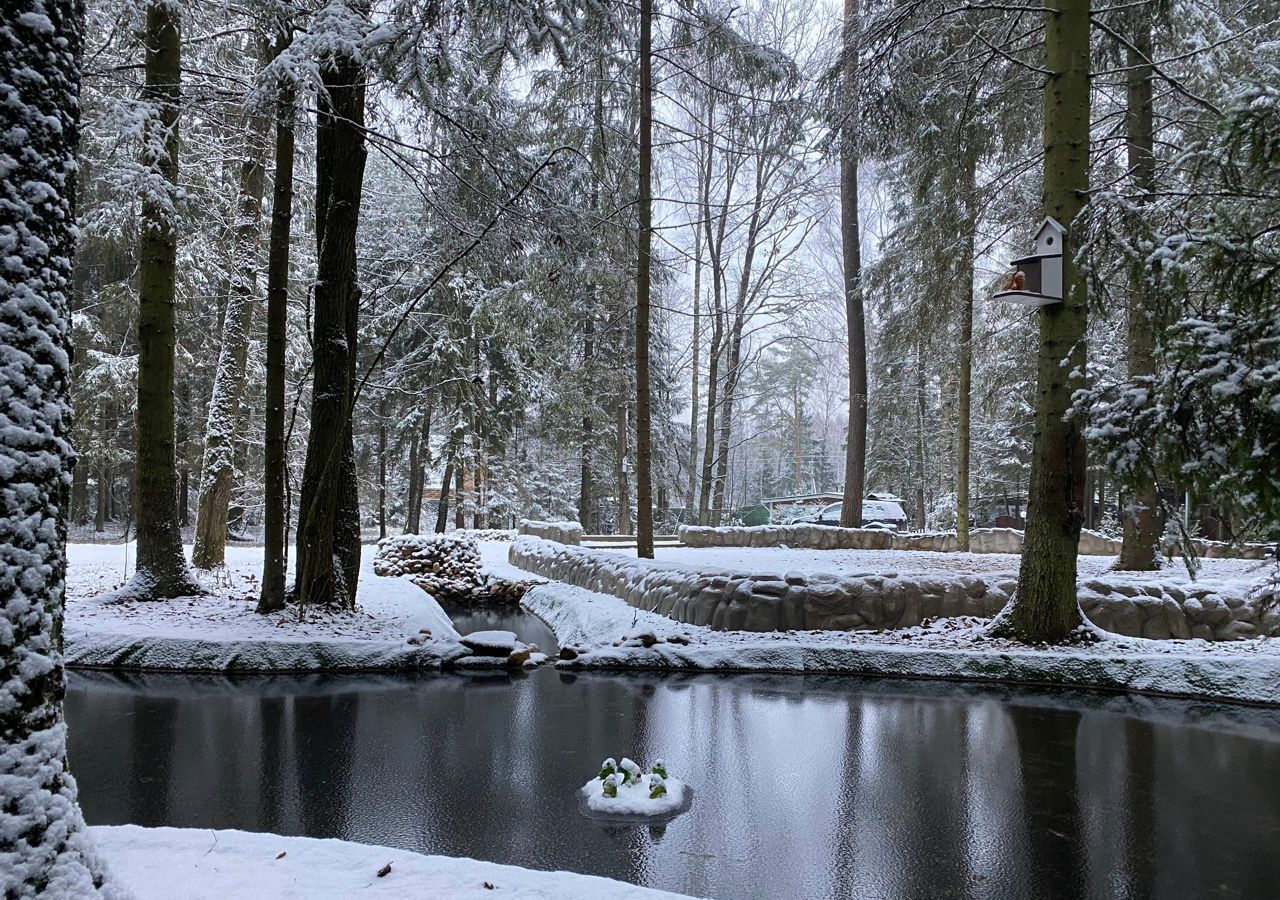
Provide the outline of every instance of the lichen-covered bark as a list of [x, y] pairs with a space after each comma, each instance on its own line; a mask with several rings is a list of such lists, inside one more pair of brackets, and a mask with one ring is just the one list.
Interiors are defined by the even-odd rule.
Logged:
[[137, 559], [134, 579], [126, 590], [138, 597], [157, 599], [192, 594], [198, 591], [188, 572], [181, 540], [177, 506], [174, 387], [177, 224], [174, 206], [178, 172], [178, 120], [180, 105], [180, 7], [176, 3], [157, 0], [147, 5], [145, 36], [145, 82], [142, 95], [150, 109], [144, 134], [143, 165], [154, 174], [142, 200], [139, 257], [138, 376], [136, 480]]
[[[1068, 233], [1063, 262], [1064, 303], [1041, 307], [1037, 402], [1027, 520], [1018, 587], [1015, 596], [998, 621], [995, 630], [1032, 642], [1060, 642], [1084, 622], [1076, 591], [1076, 561], [1084, 500], [1085, 445], [1082, 421], [1069, 413], [1073, 393], [1084, 386], [1087, 298], [1085, 281], [1072, 258], [1075, 244]], [[1070, 229], [1085, 202], [1088, 185], [1089, 117], [1089, 0], [1051, 0], [1046, 26], [1045, 147], [1043, 199], [1044, 212]]]
[[0, 476], [0, 895], [6, 898], [119, 896], [89, 844], [66, 756], [61, 635], [65, 581], [65, 506], [71, 481], [70, 336], [66, 320], [75, 240], [74, 188], [83, 10], [75, 0], [19, 0], [6, 6], [0, 25], [0, 259]]

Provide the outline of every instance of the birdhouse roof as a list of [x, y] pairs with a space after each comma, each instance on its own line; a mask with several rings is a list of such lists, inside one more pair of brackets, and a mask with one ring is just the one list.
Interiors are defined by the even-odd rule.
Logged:
[[1046, 217], [1037, 229], [1034, 236], [1034, 240], [1039, 240], [1041, 236], [1045, 233], [1046, 229], [1050, 229], [1059, 235], [1064, 235], [1066, 230], [1057, 220], [1051, 217]]

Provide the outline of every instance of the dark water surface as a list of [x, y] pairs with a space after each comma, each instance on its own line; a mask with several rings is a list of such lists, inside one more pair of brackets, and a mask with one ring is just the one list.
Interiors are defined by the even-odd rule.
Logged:
[[511, 631], [516, 634], [517, 639], [527, 644], [536, 644], [541, 651], [553, 657], [559, 649], [554, 632], [543, 622], [535, 616], [516, 607], [505, 607], [493, 608], [460, 606], [441, 604], [442, 608], [452, 621], [456, 630], [463, 635], [478, 631], [495, 630]]
[[[242, 829], [354, 840], [545, 869], [566, 869], [715, 898], [1137, 898], [1280, 897], [1280, 711], [1148, 699], [831, 677], [566, 674], [543, 668], [526, 676], [476, 674], [228, 679], [214, 677], [71, 674], [67, 702], [72, 762], [89, 822]], [[698, 791], [692, 809], [663, 828], [603, 825], [579, 815], [575, 793], [608, 755], [661, 758]]]

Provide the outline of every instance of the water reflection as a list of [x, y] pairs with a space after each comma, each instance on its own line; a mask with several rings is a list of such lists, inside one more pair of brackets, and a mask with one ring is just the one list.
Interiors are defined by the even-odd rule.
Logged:
[[464, 635], [477, 631], [501, 630], [514, 632], [519, 640], [527, 644], [536, 644], [541, 651], [553, 657], [558, 651], [558, 645], [553, 631], [537, 617], [516, 607], [483, 607], [442, 605], [442, 609], [449, 616], [458, 632]]
[[[72, 674], [67, 701], [72, 756], [86, 814], [94, 823], [229, 827], [375, 842], [421, 851], [605, 875], [696, 895], [722, 898], [1163, 897], [1273, 897], [1280, 878], [1280, 711], [1112, 697], [840, 678], [577, 675], [541, 670], [524, 677], [497, 673], [385, 677], [229, 679]], [[664, 827], [602, 825], [579, 815], [574, 792], [605, 756], [662, 757], [698, 790], [694, 808]]]

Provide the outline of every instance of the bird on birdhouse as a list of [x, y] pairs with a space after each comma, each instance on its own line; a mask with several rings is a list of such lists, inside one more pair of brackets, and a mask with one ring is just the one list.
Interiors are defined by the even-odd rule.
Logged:
[[1008, 291], [1020, 291], [1024, 289], [1026, 276], [1022, 270], [1015, 270], [1008, 274], [1002, 283], [1001, 290]]

